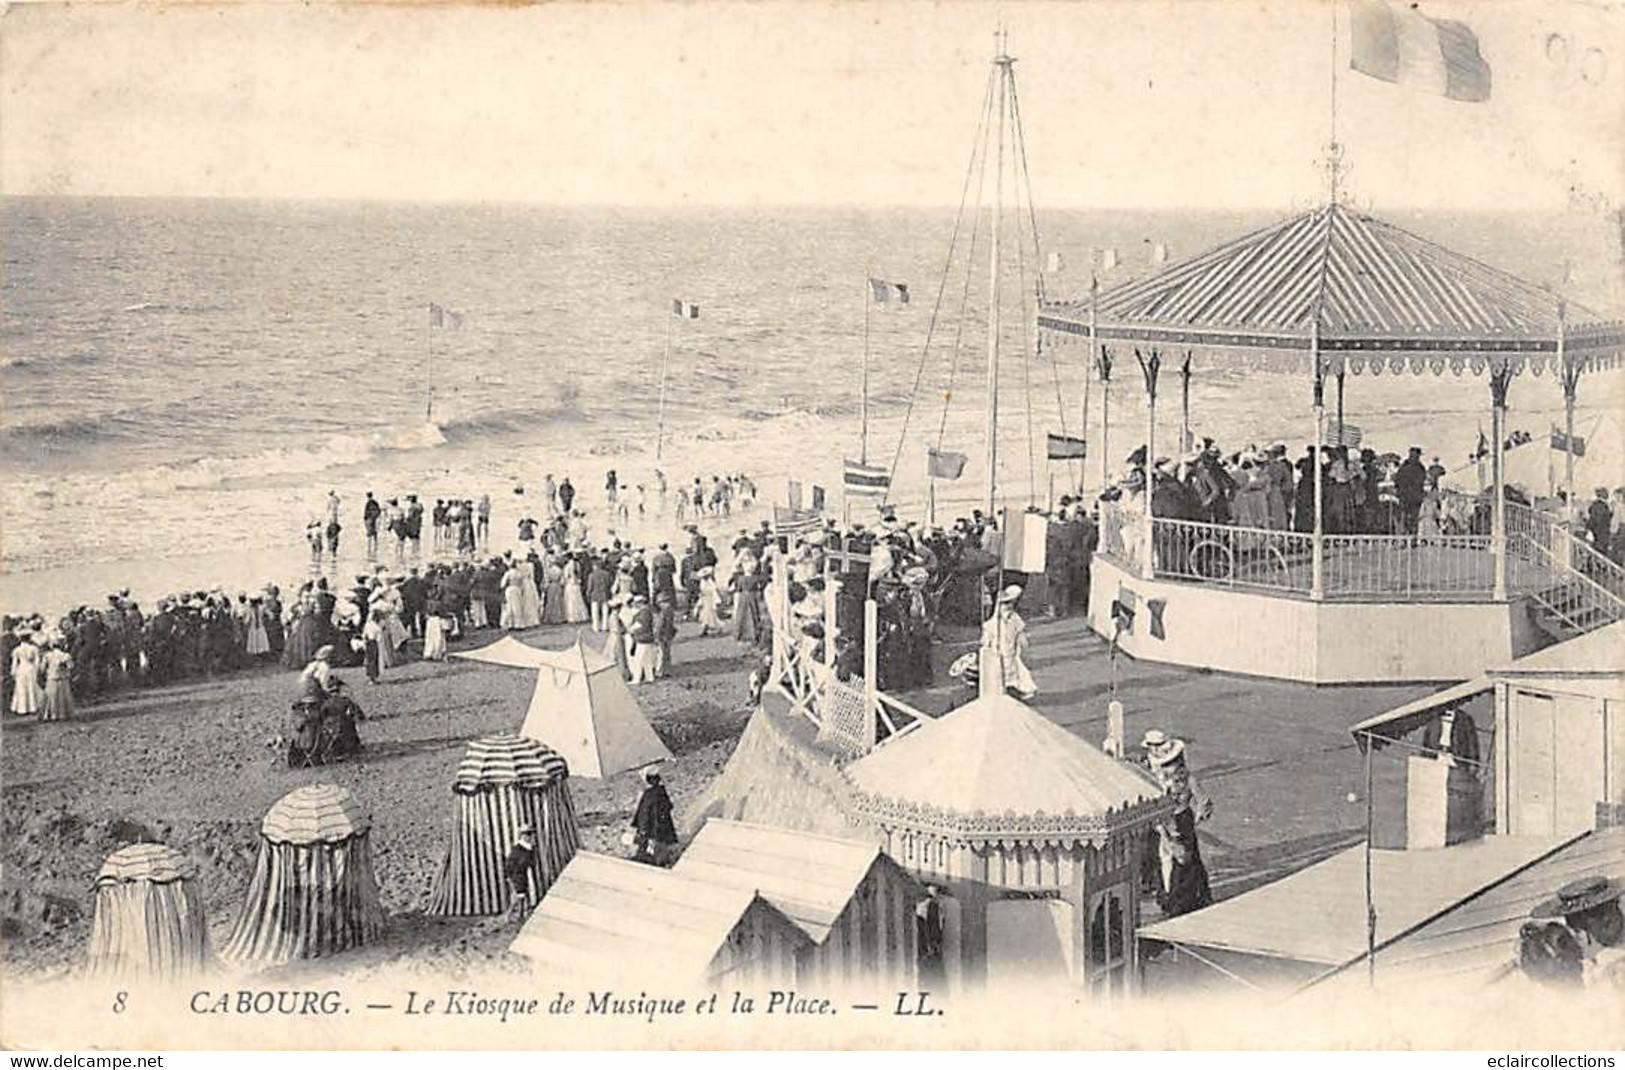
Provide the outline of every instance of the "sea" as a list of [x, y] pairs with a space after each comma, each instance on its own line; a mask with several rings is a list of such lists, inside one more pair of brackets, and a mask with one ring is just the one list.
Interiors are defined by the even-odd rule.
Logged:
[[[331, 488], [344, 500], [347, 559], [360, 550], [362, 496], [492, 497], [497, 546], [507, 545], [545, 475], [571, 476], [600, 536], [615, 528], [650, 539], [677, 526], [654, 492], [657, 467], [675, 488], [728, 473], [748, 473], [761, 494], [753, 524], [800, 483], [804, 501], [821, 485], [838, 511], [843, 458], [895, 466], [894, 499], [913, 512], [925, 510], [927, 446], [967, 454], [963, 478], [936, 485], [939, 519], [963, 513], [987, 497], [988, 228], [947, 208], [619, 209], [496, 204], [130, 199], [4, 198], [0, 322], [0, 603], [7, 612], [53, 612], [127, 586], [139, 598], [218, 584], [233, 588], [299, 576], [309, 563], [303, 532]], [[1000, 290], [1002, 317], [996, 457], [1000, 501], [1021, 505], [1099, 481], [1098, 461], [1045, 463], [1045, 432], [1084, 433], [1099, 458], [1101, 385], [1086, 384], [1082, 346], [1033, 351], [1030, 295], [1080, 296], [1109, 248], [1117, 261], [1103, 285], [1152, 269], [1158, 244], [1172, 261], [1289, 214], [1198, 210], [1178, 212], [1054, 211], [1005, 221]], [[1617, 236], [1586, 215], [1378, 213], [1396, 224], [1603, 309], [1621, 308]], [[1344, 417], [1383, 450], [1415, 444], [1457, 465], [1488, 423], [1488, 392], [1482, 378], [1350, 377]], [[1312, 436], [1309, 383], [1240, 369], [1202, 370], [1190, 380], [1191, 429], [1230, 448]], [[1110, 466], [1145, 438], [1144, 385], [1126, 353], [1111, 390]], [[1514, 387], [1512, 425], [1543, 434], [1562, 397], [1551, 375]], [[645, 485], [645, 514], [623, 523], [604, 508], [608, 469], [628, 488]], [[1181, 427], [1179, 374], [1165, 367], [1159, 398], [1159, 443], [1173, 443]], [[1618, 384], [1582, 391], [1581, 423], [1618, 404]], [[911, 300], [874, 303], [868, 278], [906, 283]], [[698, 305], [698, 319], [673, 316], [674, 299]], [[430, 304], [452, 311], [434, 327]]]

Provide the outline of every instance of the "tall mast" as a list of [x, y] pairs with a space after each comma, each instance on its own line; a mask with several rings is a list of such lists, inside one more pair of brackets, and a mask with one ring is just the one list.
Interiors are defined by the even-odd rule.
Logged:
[[864, 319], [864, 335], [863, 358], [861, 381], [861, 398], [860, 463], [867, 465], [868, 410], [869, 398], [870, 317], [873, 298], [870, 272], [866, 266], [863, 283]]
[[667, 373], [672, 343], [672, 322], [676, 317], [674, 312], [666, 317], [665, 341], [662, 360], [657, 415], [657, 427], [656, 460], [657, 464], [661, 461], [662, 453], [664, 416], [667, 382]]
[[995, 188], [990, 229], [990, 263], [989, 324], [987, 366], [987, 454], [988, 476], [986, 511], [990, 519], [995, 518], [998, 495], [998, 461], [997, 444], [999, 349], [1001, 325], [1000, 290], [1000, 254], [1005, 126], [1013, 59], [1007, 54], [1005, 30], [1001, 27], [998, 34], [999, 48], [993, 62], [997, 69], [998, 85], [997, 107], [998, 113]]

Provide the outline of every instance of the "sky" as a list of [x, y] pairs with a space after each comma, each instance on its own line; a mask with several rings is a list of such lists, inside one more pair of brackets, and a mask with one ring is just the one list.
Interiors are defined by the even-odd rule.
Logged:
[[[1009, 28], [1036, 199], [1041, 208], [1295, 209], [1325, 197], [1322, 151], [1331, 129], [1332, 11], [1311, 0], [979, 4], [889, 1], [864, 3], [554, 3], [541, 6], [12, 5], [0, 21], [0, 190], [10, 194], [209, 196], [501, 201], [652, 206], [945, 205], [957, 204], [999, 21]], [[1625, 203], [1625, 17], [1617, 3], [1425, 0], [1423, 13], [1467, 22], [1494, 74], [1494, 95], [1484, 105], [1447, 101], [1348, 72], [1346, 36], [1338, 48], [1338, 125], [1352, 198], [1384, 209], [1599, 209]]]

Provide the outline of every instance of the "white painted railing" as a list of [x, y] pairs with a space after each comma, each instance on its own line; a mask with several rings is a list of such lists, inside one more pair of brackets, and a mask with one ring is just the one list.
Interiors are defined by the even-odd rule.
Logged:
[[1312, 536], [1288, 531], [1272, 530], [1157, 518], [1153, 524], [1153, 547], [1156, 576], [1229, 586], [1308, 594], [1311, 584]]
[[1493, 598], [1495, 569], [1490, 536], [1480, 535], [1443, 535], [1420, 537], [1364, 535], [1330, 535], [1323, 538], [1324, 588], [1327, 599], [1438, 600], [1478, 601]]

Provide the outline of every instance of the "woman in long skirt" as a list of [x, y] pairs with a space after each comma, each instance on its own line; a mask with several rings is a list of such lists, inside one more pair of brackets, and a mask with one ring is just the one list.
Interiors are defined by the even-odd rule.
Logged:
[[565, 600], [564, 569], [559, 558], [553, 558], [543, 566], [545, 575], [542, 611], [542, 624], [561, 624], [566, 622]]
[[64, 647], [63, 641], [59, 639], [53, 641], [43, 656], [43, 660], [46, 679], [40, 721], [66, 720], [72, 717], [74, 709], [71, 679], [73, 660]]
[[530, 628], [541, 625], [545, 607], [542, 600], [542, 595], [544, 580], [539, 560], [532, 551], [531, 555], [517, 563], [522, 581], [520, 591], [522, 600], [523, 620], [521, 627]]
[[563, 600], [564, 618], [567, 623], [576, 624], [588, 622], [591, 618], [583, 591], [579, 564], [572, 556], [563, 559]]
[[10, 709], [13, 714], [28, 715], [39, 713], [43, 702], [43, 697], [40, 684], [41, 658], [40, 651], [33, 634], [24, 634], [11, 656], [11, 673], [13, 680], [13, 689]]
[[604, 653], [615, 661], [621, 677], [624, 681], [630, 681], [632, 675], [626, 640], [626, 623], [622, 613], [625, 603], [617, 597], [611, 599], [608, 608], [607, 630], [608, 634]]
[[248, 608], [245, 618], [245, 652], [250, 659], [258, 659], [271, 652], [271, 647], [265, 621], [265, 611], [262, 599], [258, 594], [249, 599]]
[[719, 611], [721, 595], [713, 566], [704, 566], [699, 571], [698, 621], [701, 625], [701, 635], [722, 634], [723, 626]]
[[503, 576], [501, 583], [505, 595], [500, 620], [501, 627], [506, 630], [514, 630], [527, 626], [523, 623], [525, 615], [525, 598], [522, 585], [528, 582], [516, 563], [510, 561], [509, 566]]

